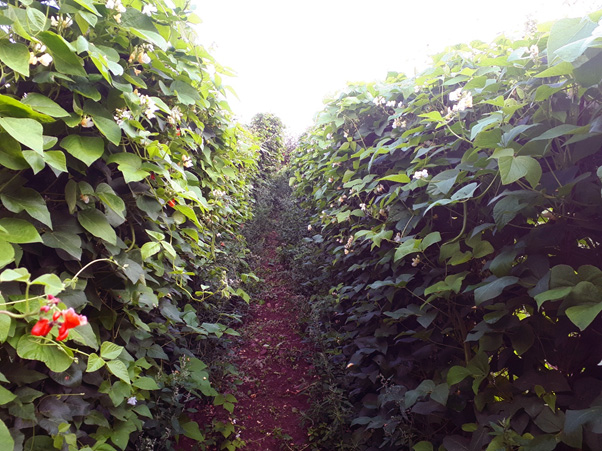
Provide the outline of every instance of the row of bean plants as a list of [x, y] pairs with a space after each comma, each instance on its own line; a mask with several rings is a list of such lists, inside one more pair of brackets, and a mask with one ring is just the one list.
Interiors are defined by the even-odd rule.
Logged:
[[[257, 147], [249, 134], [233, 123], [221, 77], [228, 74], [197, 41], [191, 25], [199, 23], [187, 0], [22, 0], [0, 4], [0, 449], [63, 450], [168, 449], [183, 435], [208, 445], [203, 428], [185, 413], [192, 399], [232, 411], [235, 397], [217, 391], [212, 371], [227, 371], [227, 364], [220, 369], [207, 359], [228, 335], [237, 334], [230, 326], [238, 320], [236, 305], [249, 300], [240, 284], [257, 278], [244, 267], [246, 245], [237, 225], [249, 218], [251, 182], [257, 169]], [[217, 425], [225, 439], [232, 433], [232, 425]]]
[[602, 265], [602, 91], [602, 11], [582, 18], [565, 19], [539, 27], [521, 40], [500, 37], [491, 43], [475, 42], [454, 46], [433, 57], [431, 67], [413, 78], [390, 72], [385, 82], [351, 85], [327, 103], [296, 153], [291, 181], [304, 205], [313, 212], [310, 240], [331, 257], [328, 269], [336, 306], [328, 327], [336, 329], [346, 367], [348, 394], [354, 407], [349, 444], [355, 449], [474, 450], [505, 450], [602, 449]]

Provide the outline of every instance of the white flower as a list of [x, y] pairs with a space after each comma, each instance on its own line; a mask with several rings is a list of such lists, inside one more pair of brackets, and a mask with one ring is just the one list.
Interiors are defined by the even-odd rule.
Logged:
[[157, 8], [153, 5], [145, 4], [142, 10], [142, 13], [147, 15], [150, 16], [155, 13], [157, 12]]
[[416, 268], [421, 261], [420, 256], [418, 256], [414, 258], [413, 257], [411, 266]]
[[140, 64], [148, 64], [152, 61], [151, 60], [147, 53], [143, 52], [139, 54], [137, 60]]
[[34, 47], [34, 50], [39, 53], [45, 52], [46, 51], [46, 47], [45, 45], [40, 43], [36, 43]]
[[424, 170], [418, 171], [413, 174], [413, 179], [418, 180], [425, 178], [429, 176], [428, 172], [425, 168]]
[[334, 180], [331, 176], [328, 180], [329, 183], [333, 183]]
[[177, 106], [176, 106], [171, 109], [169, 116], [167, 118], [168, 123], [172, 125], [176, 125], [182, 120], [183, 116], [183, 115], [180, 110]]
[[449, 100], [453, 102], [457, 101], [460, 99], [462, 91], [462, 87], [461, 87], [459, 88], [458, 88], [449, 94]]
[[392, 126], [394, 129], [397, 128], [405, 128], [407, 124], [407, 122], [400, 117], [399, 117], [395, 119], [394, 120]]
[[378, 106], [379, 105], [384, 105], [387, 103], [386, 99], [382, 96], [377, 96], [377, 97], [373, 99], [373, 103]]
[[81, 119], [80, 124], [81, 126], [85, 128], [90, 128], [94, 126], [93, 120], [89, 116], [85, 116]]
[[533, 59], [537, 59], [539, 55], [539, 50], [538, 46], [534, 44], [535, 45], [530, 46], [529, 49], [529, 53], [531, 58]]
[[57, 17], [56, 16], [52, 16], [50, 20], [51, 21], [51, 25], [55, 27], [58, 27], [59, 23], [59, 21]]
[[137, 400], [135, 396], [133, 396], [129, 398], [128, 397], [127, 404], [134, 406], [137, 404]]
[[38, 57], [38, 62], [46, 67], [49, 66], [53, 59], [51, 55], [47, 53], [44, 53], [42, 56]]
[[359, 206], [362, 211], [366, 211], [366, 204], [364, 203], [360, 203]]
[[129, 120], [133, 119], [132, 112], [125, 108], [123, 109], [116, 109], [115, 112], [114, 119], [118, 125], [121, 125], [125, 120]]
[[183, 155], [182, 158], [182, 162], [184, 167], [189, 168], [193, 166], [193, 164], [192, 160], [189, 156], [185, 155]]
[[36, 65], [38, 63], [38, 59], [33, 52], [30, 52], [29, 64], [32, 65]]
[[395, 108], [396, 104], [396, 101], [395, 100], [391, 100], [393, 101], [386, 102], [386, 106], [391, 108]]
[[400, 233], [397, 233], [394, 238], [395, 243], [396, 242], [400, 242], [402, 238]]
[[307, 227], [307, 230], [310, 231], [312, 230], [312, 226], [310, 223]]
[[112, 9], [118, 12], [122, 13], [126, 11], [126, 8], [122, 5], [121, 0], [107, 0], [107, 1], [105, 5], [108, 9]]

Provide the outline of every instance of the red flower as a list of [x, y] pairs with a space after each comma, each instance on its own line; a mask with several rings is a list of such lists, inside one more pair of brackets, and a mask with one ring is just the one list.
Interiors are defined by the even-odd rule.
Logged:
[[155, 180], [156, 177], [155, 177], [154, 173], [151, 173], [150, 175], [150, 179], [153, 180]]
[[59, 330], [59, 333], [57, 337], [57, 340], [61, 341], [67, 338], [69, 329], [71, 329], [81, 325], [87, 324], [87, 318], [84, 316], [76, 313], [72, 307], [67, 310], [61, 311], [64, 321]]
[[171, 208], [175, 207], [175, 201], [176, 200], [172, 199], [171, 200], [167, 202], [168, 206], [173, 207]]
[[31, 334], [37, 336], [45, 336], [49, 333], [52, 328], [52, 324], [50, 324], [48, 319], [44, 318], [41, 318], [33, 327], [31, 331]]
[[52, 316], [53, 320], [54, 321], [58, 320], [62, 314], [63, 313], [59, 311], [55, 311]]

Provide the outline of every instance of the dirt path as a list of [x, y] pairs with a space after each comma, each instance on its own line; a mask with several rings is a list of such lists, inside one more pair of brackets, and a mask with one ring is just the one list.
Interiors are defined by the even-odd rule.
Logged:
[[[313, 381], [310, 346], [300, 337], [294, 290], [286, 275], [285, 268], [278, 261], [276, 249], [279, 244], [276, 234], [272, 232], [266, 239], [265, 249], [257, 275], [265, 281], [260, 297], [263, 302], [253, 302], [239, 332], [241, 336], [226, 359], [238, 368], [238, 377], [224, 384], [235, 388], [232, 394], [237, 398], [233, 414], [228, 416], [224, 410], [208, 406], [193, 417], [202, 426], [216, 420], [226, 423], [235, 423], [234, 433], [228, 438], [232, 440], [235, 433], [245, 444], [241, 449], [247, 451], [309, 450], [307, 429], [302, 426], [303, 414], [309, 407], [307, 391]], [[178, 447], [181, 451], [200, 449], [192, 440], [183, 437]]]
[[235, 363], [238, 367], [243, 382], [235, 395], [238, 400], [235, 412], [238, 423], [242, 428], [241, 437], [246, 443], [245, 450], [308, 450], [306, 430], [301, 426], [302, 413], [310, 406], [305, 391], [311, 383], [310, 346], [301, 339], [298, 330], [298, 320], [294, 305], [294, 292], [288, 280], [284, 276], [284, 268], [278, 261], [276, 250], [278, 243], [276, 236], [273, 232], [267, 238], [259, 276], [266, 281], [262, 295], [264, 304], [255, 303], [251, 308], [249, 316], [241, 331], [243, 342], [235, 351]]

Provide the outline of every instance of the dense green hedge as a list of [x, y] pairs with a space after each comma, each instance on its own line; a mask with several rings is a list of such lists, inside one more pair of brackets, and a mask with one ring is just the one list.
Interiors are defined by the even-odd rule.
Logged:
[[602, 318], [602, 228], [602, 127], [602, 35], [598, 12], [582, 19], [563, 19], [518, 42], [500, 38], [491, 44], [479, 42], [454, 47], [434, 57], [432, 66], [414, 79], [390, 73], [385, 83], [352, 85], [328, 103], [296, 155], [294, 183], [301, 198], [313, 212], [313, 240], [333, 256], [330, 274], [339, 305], [330, 322], [340, 332], [355, 409], [353, 443], [362, 449], [469, 450], [503, 450], [602, 449], [602, 366]]
[[237, 225], [249, 217], [250, 180], [257, 168], [257, 149], [251, 138], [232, 124], [221, 77], [225, 72], [196, 41], [189, 23], [198, 23], [185, 1], [60, 0], [52, 3], [30, 0], [0, 5], [0, 63], [2, 90], [0, 96], [0, 249], [0, 304], [0, 449], [133, 449], [168, 449], [182, 433], [203, 443], [200, 427], [185, 416], [185, 402], [195, 398], [232, 410], [232, 396], [223, 397], [212, 385], [211, 364], [197, 357], [211, 354], [212, 343], [225, 334], [236, 333], [227, 325], [237, 318], [231, 303], [248, 296], [240, 287], [239, 271], [248, 280], [242, 260], [247, 250]]

